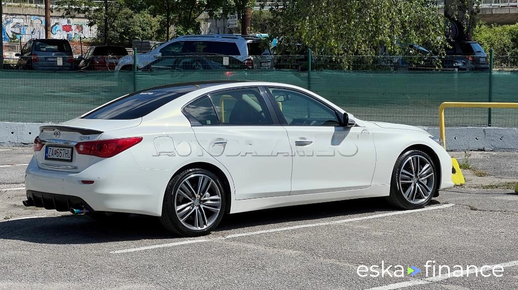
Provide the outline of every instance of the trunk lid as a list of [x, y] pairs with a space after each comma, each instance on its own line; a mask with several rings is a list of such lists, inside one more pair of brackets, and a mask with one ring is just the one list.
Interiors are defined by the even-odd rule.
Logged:
[[142, 120], [140, 118], [131, 120], [110, 120], [88, 119], [74, 119], [58, 125], [49, 125], [40, 127], [39, 139], [41, 140], [42, 146], [41, 150], [35, 152], [34, 156], [40, 168], [54, 171], [79, 172], [102, 159], [101, 158], [89, 155], [78, 154], [75, 145], [78, 143], [99, 140], [103, 133], [138, 126]]

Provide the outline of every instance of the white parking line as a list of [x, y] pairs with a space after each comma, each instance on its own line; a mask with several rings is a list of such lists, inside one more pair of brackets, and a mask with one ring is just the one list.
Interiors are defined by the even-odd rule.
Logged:
[[0, 168], [5, 168], [19, 166], [26, 166], [29, 164], [6, 164], [4, 165], [0, 165]]
[[23, 187], [14, 187], [16, 188], [12, 188], [0, 189], [0, 192], [15, 191], [20, 190], [24, 190], [27, 188]]
[[154, 249], [160, 248], [171, 247], [182, 245], [190, 244], [208, 242], [213, 240], [210, 239], [199, 239], [195, 240], [190, 240], [179, 242], [166, 244], [156, 245], [138, 248], [129, 249], [123, 250], [119, 250], [110, 252], [110, 253], [115, 254], [126, 253], [140, 251]]
[[4, 221], [5, 222], [16, 221], [21, 220], [32, 219], [41, 218], [45, 218], [49, 216], [28, 216], [30, 217], [25, 217], [11, 218]]
[[[306, 228], [317, 227], [340, 224], [359, 221], [380, 218], [391, 216], [411, 214], [426, 211], [436, 210], [448, 208], [454, 206], [454, 204], [446, 204], [439, 206], [433, 206], [421, 209], [402, 211], [392, 212], [363, 217], [346, 219], [328, 222], [317, 223], [300, 225], [296, 226], [251, 232], [236, 234], [232, 234], [218, 239], [227, 239], [272, 233]], [[188, 244], [212, 241], [216, 239], [196, 239], [180, 242], [142, 247], [109, 252], [112, 254], [116, 254], [149, 250], [151, 249], [171, 247]]]
[[465, 277], [472, 274], [478, 273], [482, 273], [482, 270], [489, 271], [496, 267], [500, 267], [505, 268], [511, 267], [518, 266], [518, 261], [512, 261], [508, 262], [484, 267], [478, 267], [468, 270], [462, 271], [462, 275], [458, 274], [455, 276], [453, 276], [453, 272], [449, 274], [445, 274], [433, 277], [423, 278], [425, 279], [419, 279], [391, 284], [383, 286], [372, 288], [366, 290], [383, 290], [398, 289], [410, 287], [419, 285], [428, 284], [435, 282], [442, 281], [452, 278], [460, 278]]

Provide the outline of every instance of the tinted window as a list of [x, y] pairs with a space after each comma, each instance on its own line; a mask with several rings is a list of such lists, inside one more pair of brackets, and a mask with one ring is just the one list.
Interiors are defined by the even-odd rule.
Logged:
[[239, 49], [235, 43], [231, 42], [223, 42], [201, 41], [189, 41], [185, 43], [182, 53], [209, 53], [214, 54], [235, 55], [240, 55]]
[[181, 53], [184, 45], [184, 42], [174, 42], [161, 49], [160, 52], [163, 56], [170, 56], [172, 55]]
[[268, 125], [273, 124], [265, 103], [258, 90], [254, 88], [247, 88], [228, 91], [212, 94], [211, 97], [217, 113], [222, 124], [237, 125]]
[[248, 54], [252, 56], [266, 55], [270, 55], [271, 53], [269, 49], [268, 44], [265, 42], [252, 42], [247, 44], [248, 48]]
[[145, 91], [130, 95], [108, 104], [90, 113], [82, 118], [85, 119], [133, 119], [142, 117], [157, 109], [167, 103], [197, 88], [193, 86], [180, 87], [159, 89]]
[[[191, 103], [184, 108], [184, 112], [190, 120], [193, 118], [195, 120], [201, 125], [218, 125], [219, 121], [213, 106], [209, 98], [205, 96]], [[191, 121], [191, 125], [198, 125], [196, 124]]]
[[484, 51], [482, 47], [477, 43], [472, 43], [472, 50], [476, 53], [484, 53]]
[[284, 89], [270, 88], [269, 90], [275, 98], [288, 125], [293, 126], [336, 126], [340, 124], [335, 111], [311, 97], [298, 92]]
[[71, 48], [68, 42], [61, 40], [39, 40], [34, 42], [33, 49], [34, 51], [49, 52], [71, 52]]

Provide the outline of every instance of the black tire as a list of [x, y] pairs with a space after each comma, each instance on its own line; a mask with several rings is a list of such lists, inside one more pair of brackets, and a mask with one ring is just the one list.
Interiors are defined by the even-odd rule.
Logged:
[[216, 228], [222, 219], [226, 209], [226, 199], [221, 182], [215, 174], [207, 170], [200, 168], [194, 168], [185, 170], [174, 176], [170, 181], [166, 189], [160, 221], [166, 229], [179, 235], [192, 237], [206, 235]]
[[389, 203], [396, 207], [407, 210], [421, 208], [427, 205], [437, 191], [438, 179], [436, 166], [431, 158], [425, 152], [418, 150], [409, 150], [399, 156], [394, 166], [392, 174], [390, 195], [387, 199]]

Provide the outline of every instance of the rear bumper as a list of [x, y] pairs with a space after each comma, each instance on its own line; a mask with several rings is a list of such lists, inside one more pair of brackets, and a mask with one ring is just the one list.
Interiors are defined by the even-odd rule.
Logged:
[[73, 196], [61, 195], [36, 191], [28, 190], [27, 193], [27, 200], [23, 205], [28, 206], [42, 207], [46, 209], [54, 209], [58, 211], [69, 211], [72, 209], [85, 209], [89, 211], [94, 211], [83, 199]]
[[[27, 167], [25, 183], [28, 198], [27, 204], [60, 211], [68, 211], [72, 208], [94, 211], [130, 213], [157, 216], [161, 215], [163, 196], [168, 180], [163, 182], [157, 182], [157, 172], [142, 169], [134, 164], [129, 164], [122, 159], [118, 162], [97, 163], [78, 173], [73, 173], [42, 169], [33, 158]], [[95, 181], [91, 184], [83, 184], [82, 180]]]

